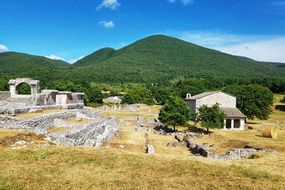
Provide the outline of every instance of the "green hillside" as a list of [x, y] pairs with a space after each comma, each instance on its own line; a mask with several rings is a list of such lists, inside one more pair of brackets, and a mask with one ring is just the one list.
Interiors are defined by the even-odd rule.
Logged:
[[59, 60], [52, 60], [42, 56], [36, 56], [22, 53], [12, 52], [6, 52], [4, 53], [0, 53], [0, 67], [1, 77], [7, 77], [11, 78], [18, 77], [31, 77], [47, 81], [54, 78], [55, 77], [60, 77], [60, 73], [62, 73], [63, 69], [66, 69], [71, 67], [69, 63]]
[[39, 56], [34, 56], [26, 54], [9, 52], [0, 54], [0, 68], [1, 76], [12, 77], [31, 77], [46, 81], [52, 81], [57, 79], [72, 80], [85, 80], [97, 82], [123, 82], [146, 83], [166, 83], [178, 77], [181, 78], [198, 77], [202, 78], [206, 77], [219, 78], [251, 78], [274, 77], [285, 77], [285, 64], [277, 63], [269, 63], [259, 62], [243, 57], [229, 55], [221, 52], [209, 49], [180, 40], [174, 38], [161, 35], [156, 35], [138, 41], [117, 51], [111, 48], [104, 48], [89, 55], [78, 61], [72, 66], [64, 61], [52, 60]]
[[[119, 81], [144, 81], [169, 80], [178, 77], [192, 77], [190, 76], [206, 77], [210, 76], [215, 77], [245, 77], [249, 78], [265, 76], [285, 76], [285, 69], [283, 64], [278, 64], [258, 62], [250, 59], [226, 54], [221, 52], [205, 48], [180, 40], [174, 38], [161, 35], [156, 35], [138, 41], [115, 52], [112, 57], [104, 61], [93, 64], [87, 69], [95, 75], [101, 76], [107, 73]], [[83, 64], [88, 65], [88, 63], [81, 59], [80, 63]], [[92, 57], [88, 56], [88, 60], [92, 60]]]
[[87, 66], [93, 64], [99, 63], [104, 61], [108, 59], [114, 55], [115, 51], [115, 49], [111, 48], [103, 48], [99, 50], [81, 59], [75, 63], [74, 62], [74, 66]]

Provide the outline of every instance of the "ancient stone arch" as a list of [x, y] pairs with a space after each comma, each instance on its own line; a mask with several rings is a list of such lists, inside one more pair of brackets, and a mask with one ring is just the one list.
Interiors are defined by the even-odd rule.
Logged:
[[17, 86], [23, 83], [25, 83], [29, 85], [31, 89], [31, 96], [36, 96], [39, 92], [40, 94], [40, 81], [38, 80], [34, 80], [30, 78], [16, 78], [18, 79], [13, 79], [9, 81], [9, 82], [11, 97], [24, 96], [22, 95], [18, 95], [17, 88]]

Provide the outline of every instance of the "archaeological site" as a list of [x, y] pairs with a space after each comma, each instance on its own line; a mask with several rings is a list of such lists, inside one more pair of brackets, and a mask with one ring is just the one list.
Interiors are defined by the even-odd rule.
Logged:
[[[91, 108], [84, 107], [84, 93], [65, 92], [54, 90], [44, 90], [40, 91], [40, 81], [27, 78], [18, 78], [9, 82], [10, 91], [4, 92], [0, 92], [0, 128], [26, 130], [45, 135], [48, 140], [61, 145], [80, 146], [92, 146], [99, 147], [114, 135], [119, 126], [118, 121], [114, 118], [104, 118], [100, 109], [95, 111]], [[18, 94], [18, 86], [23, 83], [29, 84], [31, 94]], [[31, 117], [16, 117], [20, 114], [26, 114], [30, 113], [39, 114]], [[52, 128], [57, 129], [62, 129], [58, 132], [49, 132]], [[76, 122], [69, 122], [73, 120]], [[49, 110], [49, 112], [44, 111]]]

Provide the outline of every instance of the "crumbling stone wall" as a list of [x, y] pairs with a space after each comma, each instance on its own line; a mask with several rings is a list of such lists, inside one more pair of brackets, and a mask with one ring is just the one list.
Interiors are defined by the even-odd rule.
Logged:
[[48, 129], [54, 126], [54, 120], [57, 119], [68, 120], [66, 119], [74, 117], [76, 116], [76, 112], [64, 112], [62, 113], [55, 113], [50, 115], [42, 116], [34, 118], [29, 119], [25, 119], [21, 121], [16, 122], [14, 126], [14, 128], [20, 129], [24, 129], [29, 130], [40, 133], [47, 133]]
[[9, 91], [0, 91], [0, 101], [5, 101], [9, 99], [11, 95]]
[[217, 154], [213, 153], [206, 147], [202, 145], [196, 144], [192, 142], [193, 140], [190, 136], [186, 141], [188, 146], [193, 154], [213, 159], [230, 160], [240, 160], [244, 158], [248, 158], [253, 155], [257, 153], [269, 152], [273, 152], [275, 151], [249, 147], [242, 148], [238, 148], [230, 150], [230, 151], [223, 154]]
[[98, 122], [98, 121], [94, 122], [83, 127], [78, 128], [66, 133], [67, 134], [60, 135], [56, 134], [54, 135], [50, 135], [52, 141], [53, 141], [58, 144], [64, 145], [77, 146], [85, 146], [100, 147], [106, 142], [113, 137], [114, 134], [118, 131], [119, 127], [119, 122], [114, 118], [110, 119], [103, 119]]
[[[4, 128], [17, 129], [22, 129], [31, 131], [43, 134], [47, 134], [49, 140], [53, 141], [57, 144], [71, 146], [86, 146], [99, 147], [101, 146], [115, 135], [119, 128], [119, 121], [114, 118], [106, 118], [102, 117], [102, 110], [82, 109], [84, 110], [75, 110], [57, 113], [54, 113], [41, 116], [35, 118], [11, 120], [11, 119], [16, 117], [8, 117], [5, 119], [9, 122], [2, 126], [0, 122], [0, 127]], [[89, 120], [88, 123], [83, 125], [70, 123], [68, 121], [69, 118], [75, 118], [80, 119], [84, 118]], [[67, 131], [48, 134], [48, 129], [54, 127], [62, 127], [69, 128]]]

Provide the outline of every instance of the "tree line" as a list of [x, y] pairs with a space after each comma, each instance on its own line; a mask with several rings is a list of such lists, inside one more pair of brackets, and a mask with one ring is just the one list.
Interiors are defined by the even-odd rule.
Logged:
[[[63, 91], [81, 92], [85, 92], [85, 103], [90, 106], [97, 106], [102, 104], [102, 99], [111, 96], [121, 96], [124, 104], [143, 103], [149, 105], [157, 104], [164, 105], [168, 102], [174, 102], [173, 97], [177, 103], [177, 98], [184, 101], [186, 94], [190, 93], [194, 95], [207, 91], [219, 90], [233, 95], [237, 97], [237, 107], [249, 118], [267, 119], [271, 112], [271, 107], [273, 100], [273, 93], [285, 93], [285, 80], [281, 78], [269, 79], [253, 79], [249, 80], [245, 79], [229, 79], [201, 78], [179, 79], [170, 80], [168, 84], [148, 83], [144, 84], [128, 83], [98, 83], [85, 80], [65, 80], [41, 81], [41, 89], [55, 89]], [[8, 90], [8, 78], [0, 78], [0, 91]]]

